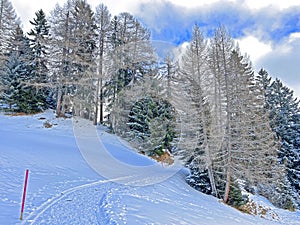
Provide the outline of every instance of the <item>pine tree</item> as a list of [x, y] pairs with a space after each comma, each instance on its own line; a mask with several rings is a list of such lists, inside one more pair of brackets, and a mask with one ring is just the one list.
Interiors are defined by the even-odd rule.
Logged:
[[[266, 71], [262, 69], [259, 73], [260, 79], [266, 81], [264, 86], [265, 94], [265, 109], [269, 112], [270, 124], [277, 138], [280, 142], [280, 147], [278, 150], [278, 154], [279, 162], [286, 168], [287, 174], [287, 184], [285, 183], [281, 185], [287, 195], [293, 195], [293, 200], [290, 200], [299, 207], [298, 201], [299, 203], [300, 195], [299, 189], [300, 175], [300, 169], [299, 162], [300, 158], [299, 143], [299, 139], [300, 129], [298, 125], [299, 113], [300, 113], [299, 102], [294, 96], [292, 92], [288, 87], [284, 86], [280, 80], [276, 78], [273, 82]], [[280, 203], [283, 208], [292, 207], [293, 204], [283, 200], [283, 203]], [[293, 194], [289, 193], [289, 185], [290, 183]]]
[[49, 36], [49, 28], [45, 13], [41, 9], [35, 13], [36, 18], [29, 22], [35, 27], [28, 33], [30, 41], [30, 46], [32, 50], [32, 63], [31, 61], [32, 69], [32, 73], [30, 79], [31, 82], [35, 87], [39, 96], [40, 102], [40, 106], [44, 109], [49, 106], [46, 101], [48, 96], [51, 92], [47, 82], [49, 82], [48, 75], [48, 70], [47, 66], [48, 62], [48, 54], [47, 47]]
[[8, 57], [10, 52], [13, 45], [11, 41], [13, 38], [13, 33], [20, 24], [20, 20], [18, 19], [14, 9], [10, 1], [8, 0], [0, 0], [0, 67], [4, 65], [5, 61]]
[[[280, 148], [280, 141], [277, 136], [272, 127], [272, 121], [270, 118], [271, 113], [269, 104], [267, 99], [270, 97], [271, 91], [269, 88], [270, 80], [265, 70], [261, 70], [259, 74], [256, 78], [257, 84], [260, 88], [261, 92], [260, 96], [260, 104], [261, 106], [263, 102], [264, 108], [263, 107], [265, 118], [262, 119], [266, 123], [261, 122], [262, 126], [258, 127], [261, 129], [265, 127], [269, 127], [270, 131], [268, 133], [262, 134], [260, 138], [263, 142], [261, 143], [265, 144], [268, 138], [272, 138], [275, 142], [272, 148], [270, 145], [264, 146], [262, 144], [261, 149], [263, 150], [267, 148], [270, 149], [274, 149], [265, 158], [267, 159], [266, 164], [272, 169], [265, 169], [266, 173], [264, 173], [267, 178], [265, 182], [261, 182], [259, 186], [259, 190], [261, 194], [267, 197], [271, 202], [279, 207], [284, 208], [289, 207], [294, 204], [291, 197], [290, 184], [287, 178], [286, 170], [284, 166], [278, 162], [278, 152]], [[260, 115], [262, 112], [260, 109]], [[273, 134], [271, 135], [272, 130]], [[265, 135], [269, 133], [269, 135]]]
[[[20, 24], [20, 20], [18, 19], [14, 9], [10, 1], [8, 0], [0, 0], [0, 80], [3, 75], [3, 70], [5, 70], [5, 64], [7, 61], [12, 48], [13, 47], [12, 40], [14, 36], [13, 33]], [[4, 84], [0, 82], [0, 100], [2, 91], [6, 88]]]
[[29, 39], [23, 35], [23, 31], [18, 26], [14, 33], [14, 41], [13, 39], [14, 47], [9, 56], [7, 63], [5, 64], [4, 75], [2, 78], [2, 81], [5, 85], [7, 87], [4, 91], [4, 102], [9, 104], [11, 110], [13, 111], [29, 113], [33, 113], [42, 111], [44, 109], [40, 103], [42, 101], [41, 96], [36, 93], [36, 89], [30, 84], [30, 80], [32, 72], [32, 68], [31, 61], [32, 53], [29, 42]]

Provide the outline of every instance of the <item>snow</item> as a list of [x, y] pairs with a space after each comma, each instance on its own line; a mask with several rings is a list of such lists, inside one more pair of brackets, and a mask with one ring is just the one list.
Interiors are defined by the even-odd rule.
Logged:
[[[174, 166], [165, 166], [137, 153], [130, 148], [128, 144], [114, 135], [107, 133], [103, 127], [95, 127], [82, 120], [56, 119], [50, 110], [44, 113], [31, 116], [8, 116], [0, 113], [0, 184], [0, 224], [6, 225], [17, 224], [106, 224], [186, 224], [190, 225], [195, 224], [260, 224], [300, 224], [300, 212], [290, 212], [275, 208], [265, 198], [258, 196], [253, 196], [254, 200], [272, 208], [278, 216], [277, 220], [267, 219], [242, 213], [222, 203], [218, 199], [198, 192], [187, 185], [184, 180], [187, 173], [178, 163]], [[21, 199], [25, 172], [26, 168], [30, 170], [28, 189], [23, 222], [19, 220]], [[52, 128], [46, 128], [42, 125], [47, 121], [52, 124]]]

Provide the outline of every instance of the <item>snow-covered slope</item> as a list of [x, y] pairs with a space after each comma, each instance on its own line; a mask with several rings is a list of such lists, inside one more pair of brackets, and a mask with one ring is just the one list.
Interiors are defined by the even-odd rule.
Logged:
[[[93, 150], [98, 163], [111, 172], [103, 174], [95, 172], [85, 160], [79, 140], [75, 138], [73, 127], [71, 119], [56, 119], [50, 112], [31, 116], [10, 116], [0, 115], [0, 225], [23, 224], [79, 224], [127, 224], [131, 225], [140, 224], [254, 224], [300, 224], [300, 212], [291, 213], [278, 209], [274, 209], [278, 215], [277, 221], [271, 221], [242, 213], [221, 203], [214, 197], [205, 195], [194, 190], [185, 183], [184, 178], [186, 170], [177, 168], [165, 168], [149, 159], [137, 154], [115, 136], [107, 133], [102, 129], [98, 131], [98, 139], [100, 147]], [[30, 170], [28, 191], [23, 222], [19, 220], [24, 173], [26, 169]], [[43, 124], [47, 121], [52, 124], [52, 128], [44, 128]], [[113, 164], [110, 158], [112, 156], [117, 160]], [[96, 157], [98, 150], [101, 157]], [[104, 154], [104, 149], [110, 154]]]

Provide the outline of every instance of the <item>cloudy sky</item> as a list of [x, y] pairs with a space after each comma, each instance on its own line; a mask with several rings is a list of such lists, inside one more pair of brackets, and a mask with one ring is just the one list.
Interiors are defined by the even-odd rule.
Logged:
[[[221, 24], [225, 26], [231, 34], [239, 43], [241, 50], [249, 55], [253, 63], [254, 69], [257, 71], [262, 67], [266, 69], [273, 78], [278, 77], [287, 85], [295, 91], [296, 96], [300, 97], [300, 0], [121, 0], [86, 0], [94, 7], [101, 2], [105, 4], [113, 15], [126, 11], [131, 13], [136, 17], [140, 19], [142, 23], [151, 30], [153, 39], [169, 42], [178, 45], [190, 39], [192, 27], [196, 23], [200, 26], [204, 34], [209, 37], [212, 33], [213, 29]], [[11, 0], [12, 3], [23, 23], [26, 32], [30, 27], [28, 21], [34, 18], [34, 13], [41, 8], [48, 14], [53, 8], [56, 3], [55, 0]], [[65, 0], [59, 0], [58, 3], [63, 4]]]

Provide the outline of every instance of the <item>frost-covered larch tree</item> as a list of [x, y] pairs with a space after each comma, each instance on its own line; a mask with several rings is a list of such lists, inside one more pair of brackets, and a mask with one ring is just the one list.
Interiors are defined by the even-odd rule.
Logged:
[[49, 59], [50, 63], [49, 65], [50, 69], [51, 82], [55, 89], [56, 95], [56, 112], [57, 116], [64, 116], [67, 111], [71, 109], [70, 99], [74, 92], [75, 80], [74, 75], [74, 69], [72, 65], [73, 58], [72, 51], [73, 53], [74, 43], [73, 34], [74, 24], [70, 23], [73, 21], [73, 15], [70, 11], [74, 10], [75, 5], [74, 1], [69, 0], [62, 6], [56, 4], [55, 8], [51, 11], [49, 19], [50, 27], [50, 36], [51, 34], [50, 44], [51, 48], [49, 49], [50, 53]]
[[237, 181], [243, 180], [251, 183], [251, 186], [264, 186], [266, 189], [275, 191], [272, 187], [268, 185], [276, 180], [280, 180], [284, 183], [282, 179], [284, 176], [276, 159], [276, 141], [274, 138], [274, 134], [270, 128], [267, 115], [264, 109], [264, 95], [262, 91], [262, 87], [255, 83], [254, 74], [248, 59], [240, 54], [239, 49], [235, 44], [230, 36], [224, 28], [220, 27], [216, 31], [210, 43], [209, 64], [209, 71], [208, 76], [211, 83], [211, 88], [206, 91], [206, 96], [209, 100], [211, 111], [209, 137], [209, 146], [213, 172], [218, 196], [223, 198], [224, 202], [233, 203], [233, 193], [238, 188]]
[[291, 196], [290, 185], [287, 179], [287, 172], [284, 166], [279, 162], [278, 157], [278, 152], [280, 148], [280, 142], [278, 138], [276, 138], [276, 133], [272, 130], [270, 118], [270, 111], [266, 109], [266, 92], [264, 88], [266, 85], [266, 77], [262, 78], [263, 76], [258, 75], [256, 78], [257, 92], [255, 93], [255, 97], [257, 104], [257, 111], [256, 115], [257, 119], [254, 120], [259, 122], [254, 128], [258, 130], [256, 139], [258, 140], [258, 147], [259, 153], [263, 152], [263, 155], [259, 156], [263, 159], [261, 166], [257, 167], [261, 171], [260, 174], [261, 176], [256, 175], [259, 179], [257, 183], [258, 190], [259, 194], [266, 196], [270, 201], [279, 207], [284, 208], [293, 208], [293, 202]]
[[110, 28], [111, 15], [107, 7], [103, 4], [99, 4], [96, 8], [95, 18], [95, 22], [97, 27], [96, 32], [97, 36], [96, 40], [97, 50], [96, 48], [97, 71], [96, 85], [95, 104], [95, 109], [94, 124], [97, 124], [99, 114], [99, 118], [101, 125], [104, 121], [104, 105], [105, 101], [104, 96], [104, 85], [107, 72], [108, 73], [105, 69], [105, 65], [106, 65], [105, 61], [109, 52], [108, 43], [108, 36]]
[[96, 27], [94, 19], [94, 14], [90, 6], [86, 1], [76, 0], [68, 0], [62, 7], [57, 4], [52, 12], [49, 19], [51, 26], [51, 65], [51, 79], [56, 89], [56, 97], [57, 101], [56, 112], [59, 116], [72, 109], [75, 103], [76, 105], [76, 114], [92, 119], [95, 106], [94, 104], [95, 86], [93, 83], [96, 69], [95, 62], [96, 35], [95, 31]]
[[208, 64], [207, 63], [208, 51], [207, 42], [204, 38], [198, 26], [196, 25], [193, 30], [192, 39], [183, 56], [181, 61], [180, 74], [180, 79], [189, 97], [189, 105], [186, 109], [186, 114], [189, 114], [189, 126], [186, 127], [190, 130], [183, 133], [190, 133], [183, 137], [184, 141], [182, 142], [181, 147], [185, 151], [179, 151], [179, 152], [188, 164], [187, 167], [192, 167], [192, 171], [207, 173], [210, 181], [210, 191], [213, 195], [217, 194], [213, 169], [212, 168], [212, 158], [209, 138], [210, 128], [210, 113], [208, 98], [208, 91], [207, 87], [209, 84]]
[[262, 88], [262, 84], [256, 82], [253, 70], [252, 70], [250, 61], [237, 50], [232, 52], [231, 75], [232, 79], [231, 84], [231, 96], [232, 106], [231, 123], [232, 157], [232, 175], [235, 180], [240, 179], [245, 181], [253, 188], [257, 189], [259, 187], [265, 186], [271, 189], [270, 184], [280, 180], [284, 176], [277, 162], [276, 157], [277, 148], [278, 146], [269, 124], [268, 115], [264, 109], [264, 92]]
[[214, 146], [211, 147], [214, 149], [213, 156], [215, 160], [214, 165], [218, 190], [217, 189], [219, 195], [223, 196], [224, 202], [227, 202], [229, 198], [230, 187], [232, 176], [232, 147], [231, 124], [230, 118], [232, 113], [232, 103], [230, 93], [231, 78], [230, 75], [230, 63], [231, 53], [234, 49], [234, 42], [224, 27], [219, 27], [215, 32], [213, 37], [211, 40], [209, 61], [210, 63], [210, 70], [212, 78], [212, 89], [211, 91], [212, 95], [211, 100], [212, 116], [213, 120], [211, 122], [211, 142]]
[[75, 70], [74, 71], [74, 77], [76, 82], [77, 82], [73, 99], [74, 105], [74, 113], [79, 116], [92, 120], [94, 118], [95, 106], [95, 100], [96, 88], [94, 84], [96, 80], [96, 65], [95, 61], [96, 39], [96, 27], [94, 13], [91, 8], [91, 7], [86, 1], [82, 0], [77, 0], [75, 3], [75, 7], [72, 12], [74, 20], [73, 23], [74, 28], [73, 33], [74, 42], [72, 66]]
[[[120, 13], [119, 15], [112, 18], [110, 26], [109, 40], [110, 56], [111, 57], [109, 69], [110, 73], [108, 82], [106, 84], [106, 91], [105, 91], [108, 102], [108, 108], [110, 109], [118, 98], [118, 95], [123, 88], [132, 84], [146, 75], [149, 75], [153, 64], [154, 64], [153, 50], [150, 41], [150, 31], [142, 25], [138, 20], [128, 13]], [[110, 118], [112, 126], [114, 126], [113, 116]]]

